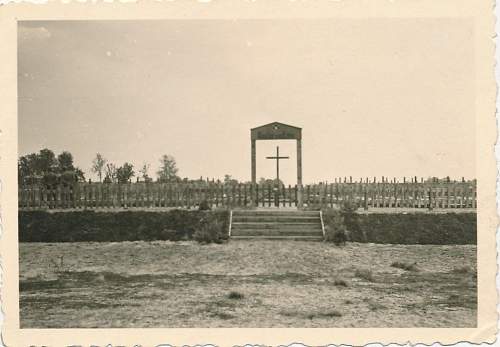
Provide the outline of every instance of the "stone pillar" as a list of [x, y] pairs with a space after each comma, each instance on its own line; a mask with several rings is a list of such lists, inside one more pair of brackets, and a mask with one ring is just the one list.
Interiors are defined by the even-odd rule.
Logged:
[[303, 206], [303, 197], [302, 176], [302, 148], [301, 139], [297, 139], [297, 191], [297, 207], [300, 208]]
[[256, 141], [255, 139], [251, 139], [251, 183], [252, 181], [251, 190], [251, 206], [255, 206], [256, 191], [255, 187], [256, 183]]
[[256, 182], [256, 140], [252, 139], [251, 142], [251, 178], [252, 184], [255, 184]]

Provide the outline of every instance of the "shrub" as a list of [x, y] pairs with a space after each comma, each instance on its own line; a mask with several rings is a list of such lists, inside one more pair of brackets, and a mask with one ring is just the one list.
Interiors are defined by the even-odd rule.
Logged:
[[228, 295], [227, 297], [230, 299], [235, 300], [240, 300], [244, 298], [244, 296], [243, 294], [236, 291], [231, 291]]
[[323, 219], [325, 224], [325, 241], [329, 242], [333, 242], [336, 246], [345, 245], [347, 238], [346, 230], [343, 216], [339, 211], [331, 209], [327, 209], [323, 214]]
[[225, 240], [224, 233], [224, 224], [212, 215], [208, 215], [201, 221], [199, 229], [194, 232], [193, 238], [200, 243], [205, 243], [203, 244], [212, 243], [221, 243]]
[[345, 230], [337, 230], [333, 233], [332, 238], [332, 242], [337, 246], [345, 245], [347, 240], [347, 235]]
[[[359, 220], [357, 212], [359, 205], [357, 202], [350, 200], [345, 200], [340, 205], [340, 211], [344, 219], [344, 223], [346, 228], [349, 232], [349, 234], [353, 233], [360, 234], [364, 236], [360, 229]], [[364, 238], [363, 241], [366, 242], [366, 238]]]
[[315, 201], [307, 203], [304, 207], [303, 205], [302, 210], [307, 211], [319, 211], [321, 210], [323, 206], [321, 203], [315, 202], [313, 202]]
[[401, 262], [396, 261], [391, 264], [391, 267], [399, 268], [404, 270], [407, 271], [418, 271], [417, 267], [416, 266], [416, 262], [412, 264]]
[[350, 200], [345, 200], [341, 202], [340, 207], [342, 213], [345, 214], [351, 214], [356, 213], [359, 207], [359, 205], [356, 201]]
[[211, 206], [209, 204], [207, 200], [204, 200], [200, 202], [198, 210], [199, 209], [200, 211], [204, 211], [211, 210]]

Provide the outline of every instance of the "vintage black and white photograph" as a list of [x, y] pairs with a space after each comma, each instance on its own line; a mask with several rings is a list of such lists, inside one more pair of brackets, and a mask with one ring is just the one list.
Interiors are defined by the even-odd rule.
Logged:
[[476, 82], [474, 21], [469, 18], [386, 18], [258, 18], [119, 20], [22, 20], [17, 23], [19, 328], [475, 328], [478, 324], [477, 227]]

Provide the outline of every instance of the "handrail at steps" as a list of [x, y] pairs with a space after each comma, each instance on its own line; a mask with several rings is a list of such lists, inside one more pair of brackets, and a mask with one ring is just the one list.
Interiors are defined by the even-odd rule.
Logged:
[[230, 210], [229, 228], [228, 232], [228, 236], [231, 237], [231, 233], [232, 223], [233, 210]]
[[320, 212], [321, 228], [322, 227], [323, 238], [324, 242], [326, 239], [325, 230], [323, 218], [322, 210], [318, 211]]

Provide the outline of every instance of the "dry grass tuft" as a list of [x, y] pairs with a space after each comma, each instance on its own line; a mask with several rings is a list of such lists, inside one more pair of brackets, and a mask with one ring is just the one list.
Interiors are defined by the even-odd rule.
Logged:
[[400, 262], [396, 261], [391, 264], [391, 267], [398, 268], [402, 269], [406, 271], [418, 271], [418, 268], [416, 267], [416, 263], [411, 264], [403, 262]]
[[374, 282], [373, 274], [371, 270], [367, 269], [356, 269], [355, 273], [355, 277], [371, 282]]
[[376, 301], [374, 301], [374, 299], [369, 298], [365, 298], [363, 301], [368, 303], [368, 307], [370, 311], [376, 311], [386, 309], [388, 308], [384, 305]]
[[234, 315], [223, 312], [216, 312], [212, 315], [223, 320], [227, 320], [237, 318]]
[[384, 309], [388, 309], [387, 308], [386, 306], [376, 302], [371, 301], [373, 302], [369, 302], [369, 308], [371, 311], [375, 311]]
[[346, 281], [342, 279], [337, 279], [334, 281], [334, 285], [337, 286], [348, 287], [348, 285]]
[[306, 315], [306, 319], [307, 318], [311, 320], [315, 318], [327, 318], [342, 317], [342, 313], [336, 310], [327, 310], [329, 311], [314, 313], [310, 313]]
[[456, 267], [451, 270], [451, 273], [460, 274], [466, 274], [471, 272], [473, 270], [468, 266], [462, 266], [460, 267]]

